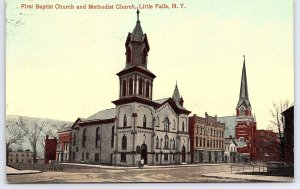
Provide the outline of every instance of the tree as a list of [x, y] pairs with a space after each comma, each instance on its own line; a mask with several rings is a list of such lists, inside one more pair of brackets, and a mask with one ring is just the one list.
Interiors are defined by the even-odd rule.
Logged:
[[285, 126], [284, 122], [284, 118], [282, 114], [282, 112], [288, 109], [288, 108], [292, 106], [290, 105], [288, 100], [284, 100], [286, 101], [282, 101], [278, 104], [277, 105], [274, 101], [273, 103], [273, 107], [270, 110], [272, 116], [272, 120], [270, 120], [270, 124], [268, 128], [268, 129], [273, 130], [273, 131], [278, 133], [278, 135], [280, 142], [280, 147], [281, 157], [282, 161], [285, 161], [285, 155], [284, 151], [285, 143], [285, 137], [284, 130]]
[[18, 127], [18, 124], [10, 121], [6, 121], [6, 164], [8, 164], [8, 160], [9, 150], [11, 146], [11, 145], [16, 144], [21, 140], [23, 139], [24, 135], [24, 133], [20, 127]]
[[24, 134], [24, 135], [28, 140], [29, 141], [32, 148], [33, 154], [33, 162], [36, 163], [37, 151], [37, 143], [40, 137], [41, 137], [41, 133], [46, 125], [44, 121], [41, 122], [37, 121], [36, 121], [32, 123], [26, 123], [22, 117], [19, 117], [19, 121], [18, 123], [21, 129], [23, 130]]

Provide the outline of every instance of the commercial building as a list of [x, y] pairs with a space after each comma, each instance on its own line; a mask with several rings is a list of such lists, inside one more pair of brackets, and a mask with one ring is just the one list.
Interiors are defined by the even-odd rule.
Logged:
[[194, 114], [192, 117], [189, 117], [189, 124], [191, 143], [192, 163], [219, 163], [223, 162], [224, 152], [224, 145], [225, 139], [224, 141], [225, 124], [217, 121], [217, 116], [212, 117], [205, 113], [205, 117], [200, 117]]

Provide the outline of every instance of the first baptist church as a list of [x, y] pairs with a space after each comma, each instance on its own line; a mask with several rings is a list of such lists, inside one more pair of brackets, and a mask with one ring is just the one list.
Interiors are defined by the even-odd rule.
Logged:
[[73, 162], [100, 163], [127, 166], [137, 166], [139, 160], [144, 159], [145, 164], [152, 165], [177, 164], [190, 163], [191, 159], [190, 146], [190, 140], [188, 130], [188, 116], [190, 112], [182, 106], [184, 102], [180, 94], [176, 83], [172, 97], [156, 100], [152, 100], [152, 96], [154, 88], [153, 81], [156, 77], [151, 71], [147, 69], [147, 59], [150, 48], [147, 36], [143, 32], [139, 18], [139, 11], [137, 11], [137, 21], [132, 33], [129, 32], [125, 43], [126, 53], [126, 66], [117, 74], [119, 77], [119, 99], [113, 101], [115, 108], [100, 111], [85, 119], [79, 118], [74, 122], [71, 128], [72, 136], [70, 159]]

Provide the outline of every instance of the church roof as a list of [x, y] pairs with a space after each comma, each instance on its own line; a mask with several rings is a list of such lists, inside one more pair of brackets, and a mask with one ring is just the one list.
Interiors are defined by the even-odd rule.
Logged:
[[111, 119], [115, 118], [116, 113], [115, 108], [109, 108], [111, 109], [102, 110], [98, 112], [87, 118], [87, 120], [88, 120], [103, 119], [101, 120], [106, 119]]
[[176, 103], [179, 102], [181, 97], [180, 96], [179, 90], [177, 85], [177, 81], [175, 87], [172, 97], [172, 98]]
[[224, 117], [217, 117], [217, 120], [221, 122], [221, 123], [225, 123], [225, 132], [224, 134], [225, 138], [229, 138], [231, 134], [232, 138], [235, 138], [235, 128], [236, 120], [236, 116], [226, 116]]
[[168, 100], [170, 98], [161, 98], [163, 99], [158, 99], [153, 101], [157, 103], [160, 104], [161, 104]]
[[244, 60], [243, 65], [241, 81], [240, 90], [239, 103], [238, 101], [237, 108], [238, 108], [242, 105], [244, 105], [247, 109], [247, 107], [251, 107], [250, 100], [249, 102], [248, 90], [247, 79], [246, 70], [245, 61], [245, 57], [244, 55]]
[[139, 18], [139, 10], [137, 10], [137, 20], [135, 28], [133, 29], [132, 36], [132, 41], [139, 41], [139, 42], [143, 41], [143, 33]]

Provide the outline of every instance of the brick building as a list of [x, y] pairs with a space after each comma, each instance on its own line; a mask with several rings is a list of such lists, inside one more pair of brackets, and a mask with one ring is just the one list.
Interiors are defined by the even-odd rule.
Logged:
[[68, 127], [64, 129], [59, 131], [58, 133], [58, 137], [56, 153], [56, 160], [60, 162], [68, 162], [70, 161], [70, 157], [71, 149], [70, 147], [72, 139], [72, 131], [70, 127]]
[[46, 135], [45, 143], [45, 147], [44, 160], [46, 164], [50, 163], [52, 159], [53, 160], [56, 160], [56, 152], [57, 144], [57, 140], [56, 138], [50, 139], [48, 135]]
[[252, 109], [248, 93], [247, 77], [246, 73], [245, 56], [244, 57], [240, 89], [240, 93], [238, 103], [236, 107], [236, 115], [232, 116], [227, 116], [218, 118], [219, 122], [225, 123], [225, 139], [229, 139], [230, 134], [234, 138], [237, 145], [237, 150], [239, 159], [238, 161], [257, 161], [256, 148], [256, 127], [257, 129], [255, 117], [252, 113]]
[[125, 67], [117, 75], [119, 78], [119, 98], [113, 102], [116, 107], [100, 111], [86, 119], [78, 118], [71, 127], [73, 139], [71, 146], [71, 162], [97, 163], [127, 166], [137, 166], [139, 160], [144, 159], [145, 164], [152, 165], [175, 164], [182, 164], [190, 163], [190, 141], [188, 131], [188, 116], [190, 112], [182, 106], [184, 102], [179, 92], [178, 86], [176, 85], [172, 97], [165, 98], [157, 100], [152, 100], [152, 96], [154, 88], [153, 82], [156, 76], [147, 68], [147, 59], [150, 48], [147, 35], [143, 33], [139, 18], [139, 12], [138, 10], [136, 24], [132, 33], [129, 33], [125, 42], [126, 60]]
[[26, 151], [20, 150], [16, 151], [9, 151], [8, 158], [8, 162], [9, 164], [16, 163], [31, 163], [32, 161], [33, 153], [29, 150], [24, 150]]
[[225, 139], [224, 141], [225, 124], [217, 121], [217, 116], [213, 117], [205, 113], [205, 117], [200, 117], [194, 114], [192, 117], [189, 117], [189, 130], [191, 141], [191, 150], [192, 158], [191, 163], [218, 163], [223, 162], [224, 150], [224, 145]]
[[257, 130], [256, 133], [256, 144], [257, 160], [260, 161], [281, 161], [280, 150], [280, 141], [278, 137], [278, 134], [273, 132], [274, 131], [266, 130]]
[[294, 105], [283, 112], [282, 113], [283, 117], [284, 115], [284, 125], [285, 123], [284, 132], [284, 150], [285, 162], [287, 162], [289, 164], [294, 164]]

